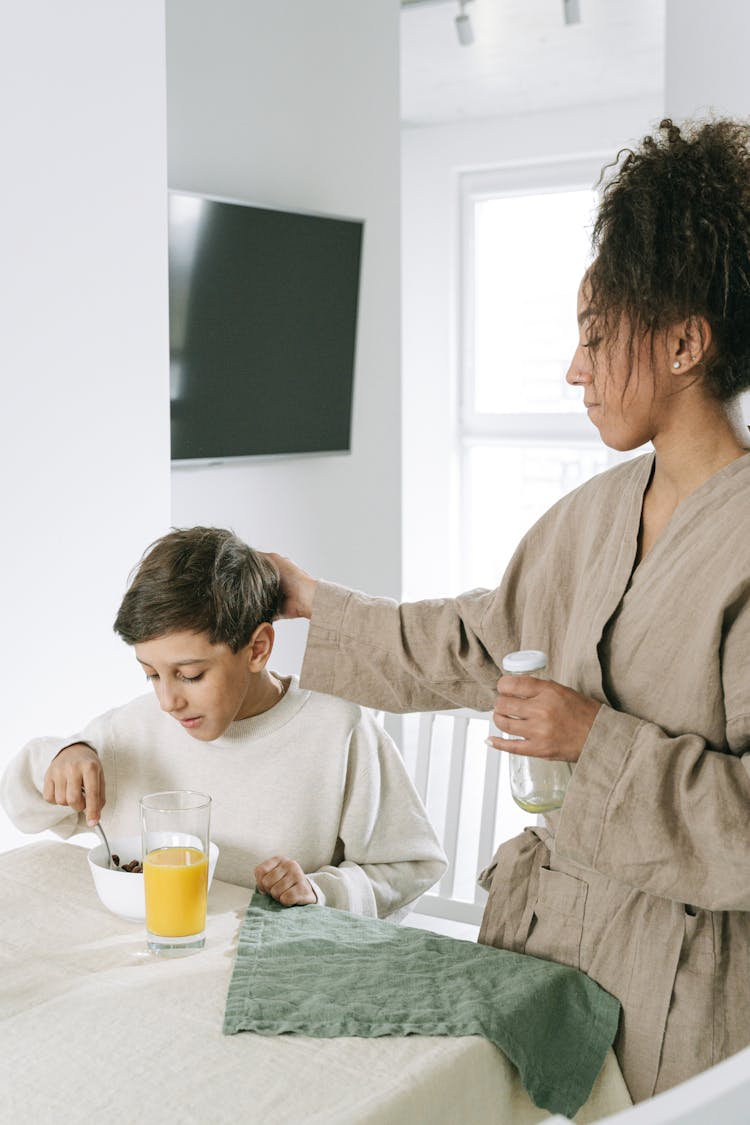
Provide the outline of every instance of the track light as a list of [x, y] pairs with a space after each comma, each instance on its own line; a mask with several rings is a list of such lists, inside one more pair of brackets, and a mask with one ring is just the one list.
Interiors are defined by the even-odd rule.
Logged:
[[455, 18], [455, 22], [456, 30], [459, 42], [463, 47], [472, 44], [474, 40], [474, 35], [470, 17], [465, 11], [465, 7], [468, 0], [459, 0], [459, 13]]
[[581, 22], [580, 9], [580, 0], [563, 0], [563, 7], [564, 23], [567, 25], [577, 24]]

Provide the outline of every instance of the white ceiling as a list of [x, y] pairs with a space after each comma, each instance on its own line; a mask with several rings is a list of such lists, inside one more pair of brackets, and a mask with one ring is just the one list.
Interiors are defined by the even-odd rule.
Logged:
[[458, 0], [403, 0], [401, 12], [401, 113], [403, 125], [423, 125], [576, 106], [662, 92], [664, 84], [664, 42], [665, 0], [579, 0], [581, 23], [565, 26], [562, 0], [468, 0], [465, 10], [471, 19], [475, 38], [470, 46], [459, 45], [454, 20], [459, 11]]

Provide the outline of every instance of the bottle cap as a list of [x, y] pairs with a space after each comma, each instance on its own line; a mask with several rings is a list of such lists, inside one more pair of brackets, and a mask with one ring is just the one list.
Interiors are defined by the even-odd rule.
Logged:
[[527, 674], [546, 667], [547, 657], [545, 652], [538, 650], [522, 650], [505, 655], [502, 661], [502, 670], [510, 674]]

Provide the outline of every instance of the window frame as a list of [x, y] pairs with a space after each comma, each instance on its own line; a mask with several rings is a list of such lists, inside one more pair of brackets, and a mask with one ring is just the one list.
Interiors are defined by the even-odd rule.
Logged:
[[475, 256], [474, 204], [482, 199], [592, 189], [606, 158], [603, 153], [593, 153], [563, 160], [506, 165], [491, 169], [461, 173], [459, 177], [459, 227], [458, 312], [459, 340], [458, 344], [459, 430], [462, 437], [506, 436], [511, 439], [522, 440], [529, 437], [532, 429], [535, 440], [543, 435], [551, 440], [578, 441], [591, 436], [591, 427], [584, 415], [559, 413], [478, 413], [473, 410], [474, 390], [473, 326], [475, 301], [474, 284]]
[[[611, 155], [603, 152], [586, 153], [564, 159], [516, 162], [487, 169], [461, 172], [458, 178], [459, 221], [458, 226], [459, 247], [457, 277], [457, 377], [456, 381], [459, 517], [461, 558], [457, 560], [463, 577], [468, 571], [465, 547], [469, 541], [468, 453], [477, 443], [522, 447], [527, 443], [558, 445], [588, 449], [601, 446], [601, 439], [584, 413], [492, 413], [475, 411], [473, 338], [475, 307], [475, 245], [474, 204], [482, 199], [582, 190], [596, 190], [602, 169]], [[610, 450], [607, 461], [613, 464], [622, 458]]]

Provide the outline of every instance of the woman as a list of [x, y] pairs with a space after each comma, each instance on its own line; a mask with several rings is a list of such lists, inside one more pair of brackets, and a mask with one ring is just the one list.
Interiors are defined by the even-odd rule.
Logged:
[[[272, 556], [281, 570], [286, 616], [312, 617], [302, 684], [390, 711], [417, 711], [457, 706], [493, 709], [496, 726], [524, 738], [521, 753], [575, 764], [555, 829], [535, 827], [500, 847], [484, 877], [490, 892], [479, 941], [578, 966], [619, 999], [623, 1010], [615, 1050], [634, 1101], [668, 1088], [750, 1043], [750, 457], [737, 406], [737, 394], [750, 385], [750, 128], [723, 120], [681, 130], [667, 121], [635, 151], [622, 155], [604, 191], [594, 230], [594, 258], [579, 291], [579, 340], [566, 379], [581, 388], [590, 419], [608, 446], [627, 451], [650, 441], [655, 449], [594, 478], [555, 505], [524, 537], [497, 591], [473, 591], [452, 600], [399, 605], [315, 581], [288, 561]], [[553, 682], [498, 675], [503, 653], [518, 648], [546, 649]], [[493, 740], [498, 749], [514, 752], [514, 744]]]

